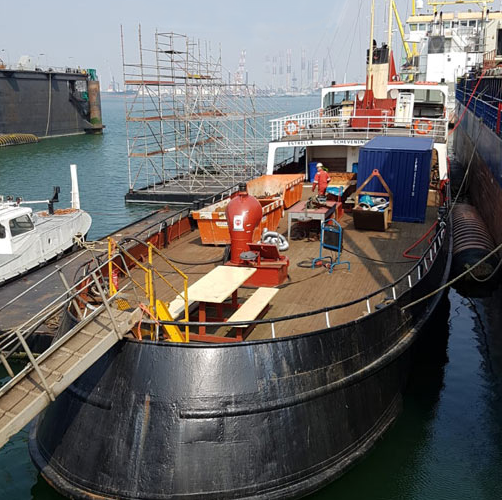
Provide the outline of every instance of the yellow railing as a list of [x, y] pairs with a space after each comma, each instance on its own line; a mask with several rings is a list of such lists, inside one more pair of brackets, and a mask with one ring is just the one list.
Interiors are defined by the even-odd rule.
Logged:
[[[156, 320], [172, 321], [173, 319], [169, 311], [169, 304], [157, 298], [154, 280], [155, 276], [159, 278], [183, 300], [184, 304], [184, 321], [189, 321], [188, 284], [188, 277], [165, 257], [155, 246], [150, 243], [144, 243], [148, 250], [148, 261], [146, 265], [141, 262], [129, 252], [121, 245], [117, 243], [111, 238], [109, 238], [108, 250], [109, 254], [109, 264], [108, 268], [109, 290], [111, 296], [117, 294], [117, 287], [115, 270], [127, 275], [132, 282], [143, 291], [148, 301], [148, 309], [150, 316]], [[125, 256], [131, 260], [131, 262], [145, 273], [145, 285], [144, 287], [134, 280], [130, 273], [121, 268], [119, 264], [111, 258], [116, 253], [117, 249]], [[182, 277], [183, 281], [183, 292], [181, 292], [160, 272], [153, 266], [153, 258], [154, 254], [161, 258], [172, 270]], [[166, 326], [163, 327], [171, 341], [182, 342], [189, 342], [189, 327], [185, 326], [185, 333], [184, 338], [177, 326]], [[150, 325], [151, 338], [154, 339], [154, 325]]]

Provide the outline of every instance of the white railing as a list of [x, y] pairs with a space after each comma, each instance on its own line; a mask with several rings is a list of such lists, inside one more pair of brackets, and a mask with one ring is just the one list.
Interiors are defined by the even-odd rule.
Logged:
[[271, 141], [297, 141], [339, 139], [370, 139], [378, 135], [383, 135], [403, 137], [431, 137], [437, 142], [446, 142], [448, 131], [448, 118], [419, 118], [405, 119], [392, 116], [360, 116], [337, 114], [318, 108], [318, 109], [270, 120], [271, 128]]
[[0, 58], [0, 70], [9, 71], [19, 71], [17, 72], [28, 71], [47, 72], [56, 73], [79, 74], [83, 74], [87, 75], [88, 73], [86, 68], [77, 68], [65, 66], [66, 67], [52, 66], [42, 66], [34, 63], [28, 67], [17, 64], [3, 62]]

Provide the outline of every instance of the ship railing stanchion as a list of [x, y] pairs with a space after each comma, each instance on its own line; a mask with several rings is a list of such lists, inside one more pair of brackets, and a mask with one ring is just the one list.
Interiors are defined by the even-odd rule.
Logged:
[[72, 291], [63, 273], [61, 268], [57, 265], [58, 274], [60, 278], [70, 297], [72, 297], [71, 302], [74, 308], [75, 312], [75, 313], [78, 317], [79, 321], [83, 319], [83, 316], [77, 301], [74, 295], [72, 295]]
[[275, 325], [272, 321], [271, 326], [272, 334], [272, 338], [276, 338], [275, 329]]
[[46, 391], [51, 401], [55, 401], [55, 397], [48, 384], [42, 372], [31, 351], [23, 336], [17, 328], [14, 332], [18, 339], [27, 355], [29, 359], [31, 364], [35, 370], [39, 377], [41, 381], [45, 391]]
[[94, 270], [91, 274], [97, 288], [99, 294], [101, 298], [109, 316], [113, 326], [114, 332], [119, 340], [123, 339], [120, 332], [108, 300], [100, 284], [95, 271]]
[[412, 288], [412, 281], [411, 276], [412, 275], [408, 274], [408, 282], [409, 288]]
[[396, 289], [394, 285], [392, 288], [393, 299], [396, 300], [397, 298]]
[[327, 310], [325, 314], [326, 315], [326, 319], [327, 327], [330, 328], [329, 313]]
[[0, 353], [0, 360], [5, 369], [10, 377], [13, 378], [14, 378], [15, 375], [9, 364], [7, 360], [1, 352]]
[[417, 270], [418, 280], [422, 279], [421, 278], [421, 265], [420, 263], [417, 267]]
[[371, 312], [370, 302], [369, 299], [366, 299], [367, 311], [368, 313], [372, 313]]

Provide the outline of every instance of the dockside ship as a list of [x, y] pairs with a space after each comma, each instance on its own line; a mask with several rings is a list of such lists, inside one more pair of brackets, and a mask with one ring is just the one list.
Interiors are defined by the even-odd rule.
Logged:
[[95, 70], [86, 70], [74, 68], [41, 68], [34, 64], [28, 56], [23, 56], [17, 65], [8, 66], [0, 61], [0, 137], [31, 134], [37, 138], [44, 138], [89, 133], [93, 134], [102, 133], [103, 128], [101, 114], [100, 89]]
[[[499, 222], [502, 211], [502, 166], [500, 128], [502, 93], [500, 82], [502, 75], [502, 12], [490, 9], [492, 1], [477, 1], [478, 9], [467, 9], [472, 2], [457, 0], [453, 9], [451, 2], [430, 0], [428, 4], [433, 11], [417, 13], [413, 1], [412, 14], [407, 20], [409, 31], [405, 39], [412, 47], [402, 73], [405, 78], [415, 78], [445, 83], [449, 88], [450, 98], [449, 117], [454, 129], [449, 132], [454, 138], [454, 151], [457, 164], [463, 166], [462, 194], [468, 203], [460, 204], [455, 208], [455, 235], [453, 275], [459, 274], [502, 243], [502, 232]], [[471, 288], [482, 282], [495, 284], [497, 260], [494, 255], [484, 269], [480, 267], [465, 278], [464, 284]]]
[[[0, 390], [0, 444], [39, 413], [30, 435], [30, 456], [50, 484], [71, 498], [212, 499], [255, 498], [299, 498], [327, 484], [364, 456], [398, 417], [416, 343], [439, 301], [450, 271], [451, 247], [448, 174], [446, 164], [448, 91], [438, 84], [398, 83], [389, 43], [379, 48], [369, 43], [366, 85], [326, 89], [321, 107], [304, 117], [290, 115], [272, 123], [268, 174], [241, 185], [230, 198], [206, 200], [193, 211], [142, 221], [133, 234], [131, 226], [109, 241], [109, 252], [88, 262], [56, 310], [65, 312], [54, 345]], [[298, 173], [274, 174], [275, 151], [289, 142], [291, 147], [307, 147], [307, 165], [297, 165]], [[8, 366], [8, 353], [53, 312], [46, 309], [0, 340], [3, 363]], [[331, 177], [326, 199], [309, 197], [311, 186], [301, 183], [312, 162], [325, 164]], [[296, 239], [290, 234], [300, 225], [305, 232]], [[321, 239], [310, 238], [316, 227]]]

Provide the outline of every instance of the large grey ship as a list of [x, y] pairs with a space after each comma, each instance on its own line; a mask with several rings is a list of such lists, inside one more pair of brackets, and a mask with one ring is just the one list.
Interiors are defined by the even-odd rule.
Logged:
[[10, 66], [0, 62], [0, 136], [10, 134], [31, 134], [39, 138], [63, 136], [86, 133], [102, 133], [101, 107], [99, 83], [95, 70], [75, 68], [41, 68], [34, 64], [28, 56], [23, 56], [17, 64]]

